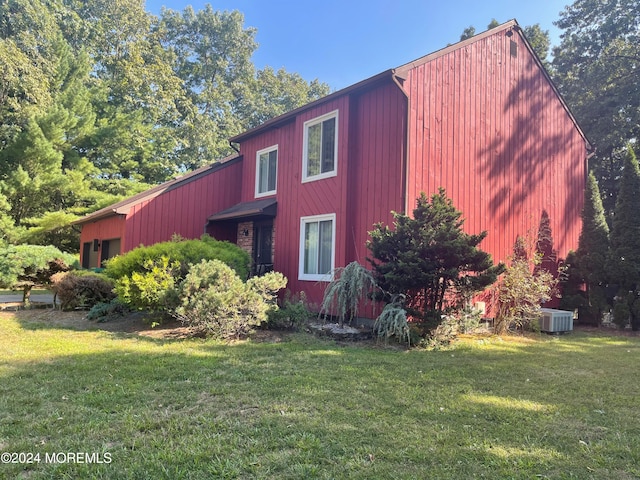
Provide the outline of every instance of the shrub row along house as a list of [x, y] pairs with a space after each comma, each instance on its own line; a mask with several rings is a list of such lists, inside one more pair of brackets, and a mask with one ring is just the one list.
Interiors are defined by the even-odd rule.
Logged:
[[560, 258], [578, 246], [589, 143], [514, 19], [486, 32], [360, 82], [276, 118], [230, 139], [240, 153], [81, 218], [81, 260], [84, 267], [95, 267], [108, 257], [145, 245], [170, 239], [175, 233], [190, 239], [208, 233], [216, 238], [237, 243], [252, 255], [255, 273], [274, 269], [286, 275], [292, 292], [304, 291], [312, 302], [320, 302], [330, 272], [355, 260], [366, 263], [368, 233], [376, 222], [392, 223], [391, 211], [411, 212], [422, 190], [430, 196], [442, 186], [465, 218], [465, 230], [470, 233], [489, 232], [481, 247], [499, 261], [508, 259], [517, 237], [535, 234], [542, 217], [548, 218], [553, 235], [555, 251]]

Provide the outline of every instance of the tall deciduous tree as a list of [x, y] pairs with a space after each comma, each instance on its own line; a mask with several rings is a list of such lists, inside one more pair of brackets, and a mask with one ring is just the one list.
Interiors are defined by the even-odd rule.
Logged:
[[184, 81], [185, 92], [189, 102], [178, 127], [185, 142], [181, 146], [187, 168], [193, 168], [232, 152], [228, 142], [229, 137], [241, 132], [245, 125], [237, 113], [237, 101], [247, 96], [255, 70], [250, 58], [256, 47], [254, 28], [244, 28], [244, 18], [240, 12], [216, 12], [209, 4], [204, 9], [196, 12], [192, 7], [187, 7], [182, 13], [164, 9], [159, 27], [163, 35], [163, 45], [174, 55], [174, 71]]
[[556, 25], [563, 30], [560, 45], [554, 49], [554, 60], [555, 80], [588, 137], [597, 148], [596, 154], [591, 160], [591, 166], [599, 182], [605, 211], [612, 214], [616, 201], [616, 192], [624, 163], [626, 144], [640, 135], [640, 91], [637, 87], [640, 82], [640, 3], [636, 0], [577, 0], [563, 10]]
[[548, 62], [548, 57], [550, 52], [551, 42], [548, 30], [542, 30], [539, 23], [530, 26], [526, 26], [523, 30], [525, 36], [535, 52], [537, 54], [547, 71], [551, 72], [553, 66]]
[[609, 275], [613, 283], [619, 285], [619, 292], [618, 296], [628, 309], [633, 330], [640, 330], [640, 194], [640, 169], [633, 149], [629, 146], [626, 155], [619, 193], [614, 214], [610, 239], [611, 243], [610, 269]]
[[82, 215], [205, 163], [213, 162], [231, 152], [228, 138], [263, 121], [328, 93], [327, 86], [316, 81], [308, 83], [297, 75], [269, 69], [257, 73], [250, 59], [256, 47], [253, 29], [245, 27], [240, 12], [220, 13], [208, 6], [197, 12], [190, 8], [181, 13], [165, 10], [160, 19], [145, 11], [144, 0], [8, 0], [0, 3], [0, 182], [0, 239], [12, 242], [52, 242], [67, 249], [79, 247], [67, 225], [74, 215]]
[[493, 283], [504, 269], [504, 264], [494, 265], [490, 255], [477, 247], [486, 236], [486, 232], [473, 235], [465, 233], [462, 229], [463, 222], [460, 211], [456, 210], [452, 202], [446, 195], [443, 188], [429, 199], [423, 192], [418, 200], [412, 216], [394, 212], [394, 229], [378, 223], [370, 234], [372, 238], [368, 244], [378, 284], [386, 293], [406, 295], [409, 312], [428, 321], [438, 322], [439, 316], [449, 304], [456, 304]]

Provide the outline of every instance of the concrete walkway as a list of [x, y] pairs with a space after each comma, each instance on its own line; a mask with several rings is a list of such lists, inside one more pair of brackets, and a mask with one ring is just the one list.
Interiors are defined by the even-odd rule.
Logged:
[[[53, 305], [53, 294], [32, 294], [30, 297], [30, 301], [33, 303], [43, 303]], [[16, 294], [4, 295], [0, 295], [0, 304], [11, 303], [18, 303], [22, 302], [23, 294], [19, 292], [14, 293]]]

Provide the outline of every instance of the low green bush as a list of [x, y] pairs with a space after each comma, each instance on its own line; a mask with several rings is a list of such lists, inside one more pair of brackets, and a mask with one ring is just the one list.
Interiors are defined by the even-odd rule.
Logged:
[[175, 315], [196, 334], [202, 334], [218, 339], [238, 338], [244, 336], [267, 319], [267, 311], [275, 306], [277, 291], [286, 286], [286, 279], [281, 273], [271, 272], [261, 277], [254, 277], [245, 283], [230, 267], [218, 260], [202, 261], [202, 262], [192, 266], [180, 288], [181, 304], [175, 311]]
[[115, 298], [106, 304], [105, 302], [95, 304], [89, 311], [87, 314], [87, 320], [95, 320], [99, 322], [105, 322], [115, 318], [121, 317], [129, 312], [129, 308], [117, 298]]
[[170, 264], [179, 263], [180, 267], [177, 275], [179, 280], [183, 279], [189, 270], [190, 265], [195, 264], [203, 260], [219, 260], [233, 269], [241, 279], [247, 278], [249, 270], [250, 259], [248, 254], [238, 246], [229, 242], [216, 240], [204, 234], [200, 239], [188, 240], [177, 239], [173, 241], [163, 242], [148, 246], [141, 246], [107, 261], [105, 267], [105, 274], [116, 280], [125, 277], [131, 277], [134, 272], [143, 273], [147, 272], [149, 261], [155, 262], [164, 257], [168, 259]]
[[130, 276], [123, 276], [115, 282], [115, 292], [122, 302], [134, 310], [146, 310], [150, 312], [165, 312], [172, 311], [179, 303], [176, 288], [176, 278], [179, 278], [180, 263], [176, 261], [171, 264], [168, 257], [163, 256], [158, 259], [152, 260], [147, 260], [143, 266], [143, 272], [133, 271]]
[[113, 281], [103, 275], [85, 271], [71, 271], [54, 274], [51, 278], [51, 289], [56, 295], [63, 310], [84, 309], [88, 309], [99, 303], [108, 302], [115, 298], [114, 287]]
[[293, 330], [297, 329], [301, 326], [313, 316], [307, 304], [306, 296], [303, 291], [296, 295], [291, 295], [290, 291], [287, 292], [281, 306], [277, 308], [272, 308], [267, 311], [267, 320], [265, 325], [268, 329], [279, 330]]

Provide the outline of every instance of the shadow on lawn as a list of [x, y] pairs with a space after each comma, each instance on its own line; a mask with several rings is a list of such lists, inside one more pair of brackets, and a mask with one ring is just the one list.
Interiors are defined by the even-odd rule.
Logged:
[[115, 316], [107, 321], [88, 320], [86, 311], [63, 311], [51, 309], [39, 309], [37, 310], [22, 310], [11, 313], [23, 328], [28, 330], [51, 329], [65, 329], [81, 331], [105, 331], [120, 335], [135, 334], [147, 339], [179, 339], [187, 337], [187, 329], [178, 321], [171, 319], [157, 326], [151, 326], [157, 319], [143, 312], [133, 312], [123, 316]]
[[[631, 474], [635, 458], [620, 456], [617, 447], [635, 428], [617, 429], [590, 423], [591, 402], [575, 411], [566, 404], [566, 393], [547, 386], [540, 362], [532, 362], [530, 356], [498, 351], [412, 352], [406, 354], [362, 349], [346, 349], [322, 342], [272, 344], [240, 343], [232, 345], [195, 341], [109, 344], [105, 338], [96, 338], [98, 353], [56, 356], [17, 365], [7, 364], [0, 387], [0, 441], [3, 451], [109, 451], [114, 459], [110, 465], [64, 465], [67, 478], [105, 475], [112, 478], [305, 477], [416, 478], [427, 472], [435, 478], [470, 478], [474, 477], [527, 478], [569, 471], [582, 479], [609, 472], [579, 441], [597, 443], [615, 462], [606, 467]], [[9, 465], [9, 474], [30, 472], [43, 476], [63, 473], [60, 466], [40, 464], [24, 466]], [[549, 364], [554, 384], [577, 387], [571, 371], [555, 370], [555, 359]], [[586, 359], [574, 352], [566, 354], [566, 361], [586, 369], [597, 365], [599, 354]], [[586, 393], [602, 390], [601, 379], [584, 376], [578, 380]], [[611, 389], [631, 408], [635, 401], [615, 385]]]

